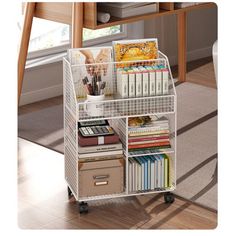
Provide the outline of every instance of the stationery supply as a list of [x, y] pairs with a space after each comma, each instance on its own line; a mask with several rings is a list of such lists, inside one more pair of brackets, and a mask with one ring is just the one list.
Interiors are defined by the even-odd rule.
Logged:
[[158, 189], [164, 189], [170, 187], [170, 157], [165, 154], [160, 154], [156, 155], [152, 155], [139, 157], [130, 157], [128, 162], [129, 180], [128, 182], [129, 192], [146, 191]]
[[101, 77], [101, 75], [94, 74], [92, 77], [91, 84], [89, 81], [87, 76], [85, 76], [82, 80], [84, 86], [88, 95], [96, 95], [94, 96], [102, 95], [104, 94], [104, 90], [106, 85], [106, 82], [102, 82]]
[[169, 122], [167, 118], [163, 116], [162, 117], [154, 116], [146, 116], [142, 117], [135, 117], [129, 118], [128, 123], [128, 149], [130, 154], [140, 154], [140, 152], [145, 154], [152, 153], [156, 153], [163, 149], [171, 148], [170, 140], [169, 136], [170, 132], [169, 127]]
[[113, 127], [107, 126], [89, 126], [87, 127], [80, 127], [79, 130], [83, 137], [99, 136], [112, 135], [114, 134], [114, 132], [112, 128]]
[[109, 96], [113, 94], [113, 80], [111, 79], [112, 75], [112, 67], [110, 63], [112, 60], [112, 47], [93, 47], [89, 48], [84, 48], [68, 49], [68, 59], [71, 65], [75, 65], [71, 69], [74, 80], [75, 91], [78, 99], [82, 98], [82, 99], [88, 95], [100, 95], [105, 94]]

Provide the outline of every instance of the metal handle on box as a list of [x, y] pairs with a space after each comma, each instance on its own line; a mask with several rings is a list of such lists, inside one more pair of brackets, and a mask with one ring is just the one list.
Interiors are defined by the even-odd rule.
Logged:
[[102, 179], [109, 178], [109, 174], [105, 175], [101, 175], [93, 176], [94, 179]]
[[94, 182], [94, 184], [95, 186], [108, 185], [108, 181], [104, 181], [100, 182]]

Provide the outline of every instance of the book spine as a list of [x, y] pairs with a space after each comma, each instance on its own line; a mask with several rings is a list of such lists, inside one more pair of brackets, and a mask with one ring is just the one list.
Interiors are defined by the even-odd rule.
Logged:
[[149, 96], [149, 77], [147, 72], [144, 72], [142, 75], [143, 81], [142, 79], [143, 89], [143, 96]]
[[122, 149], [122, 144], [120, 143], [116, 143], [118, 144], [102, 145], [93, 146], [83, 147], [79, 147], [78, 149], [79, 153], [83, 153], [100, 152], [109, 151], [118, 150]]
[[92, 158], [106, 156], [116, 155], [120, 155], [123, 154], [123, 150], [118, 150], [114, 151], [100, 152], [89, 153], [85, 153], [81, 154], [79, 152], [79, 159], [82, 158]]
[[[145, 151], [156, 151], [157, 149], [157, 153], [159, 149], [164, 149], [171, 148], [171, 145], [166, 145], [164, 146], [160, 146], [152, 147], [148, 147], [142, 148], [142, 150], [145, 154]], [[140, 148], [134, 148], [136, 149], [133, 148], [128, 150], [130, 151], [128, 152], [131, 152], [140, 151]]]
[[146, 127], [132, 128], [134, 127], [130, 128], [129, 126], [128, 131], [129, 132], [141, 132], [156, 131], [169, 129], [169, 125], [167, 124], [165, 125], [160, 125], [153, 127]]
[[134, 79], [136, 79], [135, 84], [136, 90], [135, 88], [136, 92], [136, 97], [142, 97], [142, 74], [140, 73], [136, 73], [136, 78]]
[[128, 90], [129, 90], [128, 92], [129, 96], [127, 97], [131, 98], [135, 97], [135, 74], [133, 73], [129, 73], [128, 76], [128, 82], [129, 80], [128, 84], [129, 88]]
[[169, 73], [167, 69], [163, 70], [162, 71], [162, 93], [163, 95], [168, 94], [169, 91], [168, 86], [169, 88], [168, 81], [169, 77]]
[[117, 91], [119, 95], [123, 98], [128, 98], [128, 75], [126, 72], [125, 74], [123, 69], [119, 69], [117, 72]]
[[162, 75], [161, 70], [157, 70], [156, 73], [156, 95], [161, 95], [162, 93]]
[[156, 81], [155, 77], [155, 73], [154, 71], [150, 71], [149, 74], [149, 94], [150, 96], [154, 96], [156, 93], [155, 89], [156, 91], [156, 86], [155, 83], [156, 83], [155, 79]]
[[129, 149], [142, 148], [154, 147], [165, 146], [170, 145], [170, 142], [168, 141], [164, 142], [160, 142], [156, 143], [158, 142], [152, 143], [140, 144], [132, 145], [128, 145], [128, 147]]
[[142, 138], [133, 138], [128, 140], [129, 143], [143, 142], [148, 141], [153, 141], [167, 139], [170, 137], [168, 136], [161, 136], [157, 137], [150, 137], [144, 138], [146, 137]]

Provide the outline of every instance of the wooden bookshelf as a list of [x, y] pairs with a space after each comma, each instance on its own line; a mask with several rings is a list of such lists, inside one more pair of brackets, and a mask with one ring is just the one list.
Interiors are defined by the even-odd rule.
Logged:
[[[121, 24], [125, 24], [130, 23], [141, 20], [144, 20], [155, 17], [159, 17], [167, 15], [176, 14], [183, 12], [186, 12], [199, 9], [208, 8], [212, 7], [216, 5], [215, 3], [204, 3], [197, 5], [179, 9], [174, 9], [174, 2], [159, 3], [159, 8], [160, 8], [159, 12], [151, 13], [135, 16], [125, 18], [111, 17], [110, 21], [104, 24], [97, 22], [97, 2], [83, 2], [83, 27], [90, 29], [99, 29], [116, 25]], [[71, 24], [72, 14], [72, 2], [64, 2], [60, 3], [56, 2], [38, 2], [36, 5], [34, 16], [40, 18], [63, 23], [67, 24]]]

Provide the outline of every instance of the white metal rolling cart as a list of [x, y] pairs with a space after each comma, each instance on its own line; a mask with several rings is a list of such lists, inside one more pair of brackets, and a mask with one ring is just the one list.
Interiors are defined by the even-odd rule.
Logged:
[[[65, 168], [65, 177], [68, 187], [68, 195], [73, 195], [78, 202], [80, 212], [86, 212], [88, 208], [87, 202], [91, 200], [95, 200], [122, 197], [147, 194], [158, 193], [164, 192], [164, 199], [166, 203], [172, 203], [174, 200], [174, 196], [171, 192], [176, 188], [176, 125], [177, 106], [176, 93], [172, 75], [167, 57], [163, 53], [159, 52], [159, 58], [155, 60], [143, 61], [122, 62], [126, 67], [130, 63], [138, 65], [145, 65], [162, 64], [169, 70], [169, 90], [168, 94], [164, 95], [145, 97], [139, 97], [122, 99], [116, 96], [117, 89], [116, 74], [116, 69], [119, 63], [113, 62], [108, 63], [111, 69], [111, 73], [112, 77], [110, 83], [109, 94], [104, 101], [96, 102], [103, 106], [103, 112], [102, 116], [90, 116], [87, 112], [84, 105], [86, 98], [83, 93], [83, 89], [82, 79], [87, 72], [81, 68], [86, 65], [72, 65], [67, 58], [63, 58], [64, 98], [64, 146]], [[124, 192], [117, 194], [104, 195], [85, 197], [80, 197], [79, 180], [79, 170], [78, 166], [79, 162], [78, 145], [78, 122], [83, 121], [101, 120], [103, 119], [109, 120], [119, 136], [123, 146], [125, 161]], [[128, 117], [146, 116], [147, 115], [164, 115], [169, 118], [171, 148], [149, 152], [130, 153], [128, 150]], [[150, 155], [164, 153], [168, 155], [170, 159], [170, 184], [168, 188], [143, 191], [131, 192], [128, 187], [128, 180], [129, 176], [128, 171], [128, 159], [131, 157]]]

